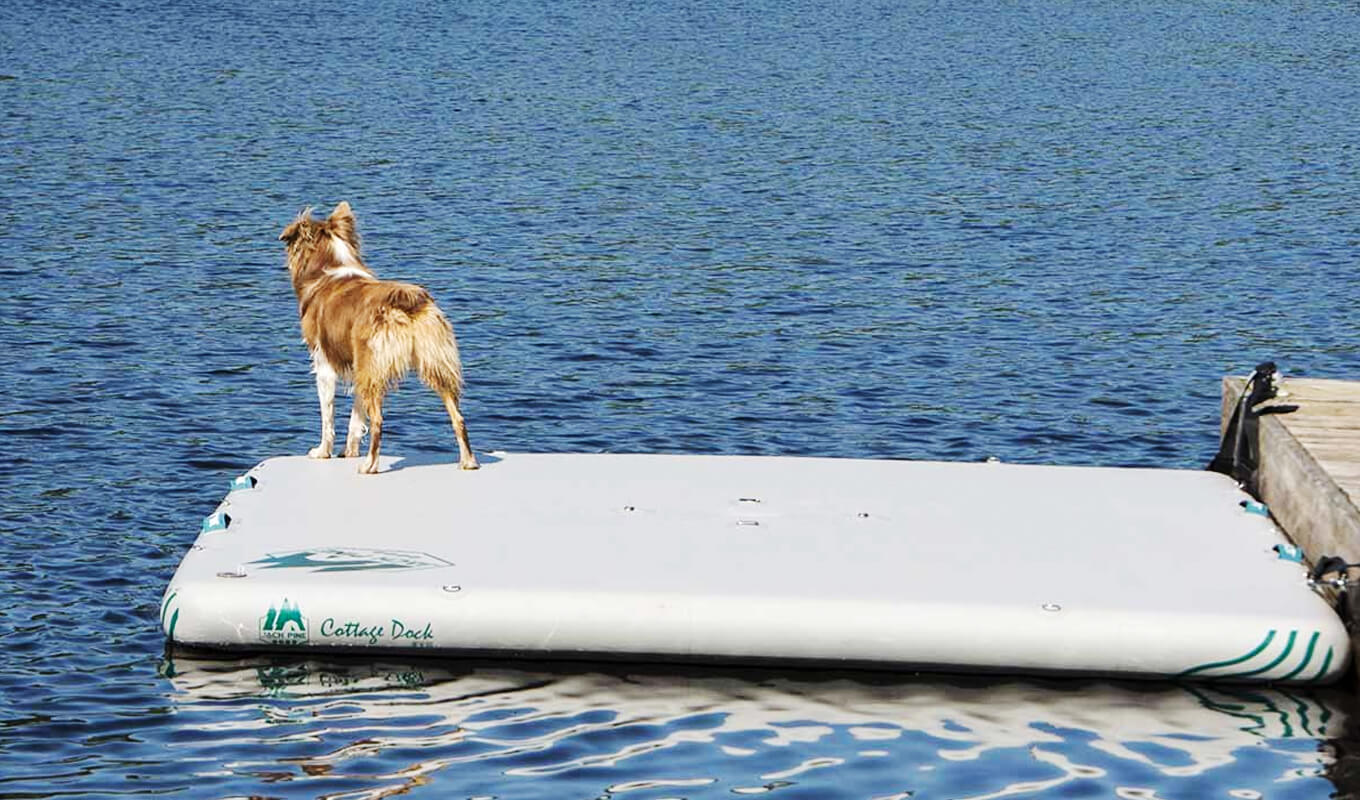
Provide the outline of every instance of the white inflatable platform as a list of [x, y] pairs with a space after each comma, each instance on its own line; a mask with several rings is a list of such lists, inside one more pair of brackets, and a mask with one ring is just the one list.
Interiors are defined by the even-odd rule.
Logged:
[[1312, 590], [1280, 531], [1225, 475], [1197, 471], [744, 456], [490, 454], [478, 472], [460, 472], [455, 464], [384, 458], [380, 475], [359, 475], [353, 460], [269, 459], [236, 480], [184, 559], [163, 597], [161, 623], [170, 642], [206, 648], [368, 651], [646, 660], [765, 661], [951, 671], [1064, 672], [1172, 678], [1311, 683], [1334, 681], [1348, 666], [1347, 632], [1326, 601]]

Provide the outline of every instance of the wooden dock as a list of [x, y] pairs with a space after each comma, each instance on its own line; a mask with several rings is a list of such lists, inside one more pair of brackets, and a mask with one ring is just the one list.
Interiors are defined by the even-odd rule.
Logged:
[[[1297, 407], [1286, 413], [1268, 413], [1258, 417], [1257, 440], [1259, 463], [1256, 475], [1256, 491], [1276, 521], [1313, 562], [1324, 556], [1339, 556], [1349, 563], [1360, 563], [1360, 381], [1284, 378], [1280, 383], [1280, 395], [1266, 405]], [[1247, 380], [1231, 376], [1223, 380], [1222, 425], [1226, 428]], [[1351, 617], [1360, 621], [1360, 590], [1348, 592]], [[1360, 664], [1360, 637], [1352, 633], [1352, 645]]]
[[[1360, 381], [1285, 378], [1281, 383], [1281, 395], [1270, 405], [1297, 406], [1295, 411], [1259, 416], [1258, 428], [1259, 466], [1257, 477], [1259, 495], [1281, 526], [1310, 556], [1337, 555], [1352, 563], [1360, 561]], [[1243, 389], [1244, 379], [1231, 377], [1223, 381], [1223, 425], [1225, 426]]]

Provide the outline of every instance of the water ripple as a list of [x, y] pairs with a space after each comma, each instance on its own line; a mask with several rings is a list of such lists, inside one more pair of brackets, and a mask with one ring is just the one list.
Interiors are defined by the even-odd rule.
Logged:
[[[1042, 794], [1049, 790], [1135, 797], [1141, 792], [1192, 797], [1196, 786], [1251, 788], [1265, 778], [1319, 788], [1327, 758], [1308, 743], [1347, 722], [1333, 698], [1307, 698], [1287, 692], [1065, 682], [899, 679], [885, 676], [785, 675], [746, 671], [534, 672], [491, 666], [250, 659], [231, 662], [179, 655], [164, 666], [175, 688], [169, 699], [180, 724], [167, 756], [187, 765], [206, 787], [265, 777], [286, 792], [323, 796], [339, 791], [367, 797], [402, 787], [414, 789], [438, 774], [446, 796], [589, 796], [700, 797], [779, 792], [781, 796], [947, 796], [976, 798]], [[251, 745], [253, 756], [222, 763], [221, 755]]]
[[[1272, 356], [1292, 375], [1354, 377], [1360, 364], [1354, 150], [1360, 78], [1360, 17], [1352, 3], [972, 3], [653, 2], [307, 5], [11, 2], [0, 25], [0, 178], [7, 190], [0, 206], [0, 432], [10, 467], [0, 480], [0, 796], [121, 795], [377, 797], [397, 790], [484, 797], [915, 796], [1319, 797], [1356, 783], [1348, 697], [1263, 693], [1185, 698], [1186, 690], [788, 678], [544, 673], [386, 665], [160, 663], [159, 594], [227, 480], [267, 456], [306, 451], [316, 434], [315, 399], [276, 233], [303, 204], [355, 203], [371, 263], [383, 274], [427, 284], [457, 325], [469, 383], [466, 410], [475, 447], [485, 450], [748, 453], [1200, 467], [1217, 445], [1219, 378]], [[412, 386], [392, 396], [384, 447], [394, 453], [452, 452], [439, 402]]]

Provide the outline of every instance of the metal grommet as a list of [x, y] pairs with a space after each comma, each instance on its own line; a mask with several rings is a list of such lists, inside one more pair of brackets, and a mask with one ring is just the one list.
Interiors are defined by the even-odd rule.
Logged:
[[450, 593], [456, 593], [461, 591], [462, 587], [459, 585], [445, 585], [441, 587], [442, 591]]
[[1051, 612], [1057, 612], [1062, 610], [1062, 606], [1058, 603], [1043, 603], [1041, 607], [1044, 611]]

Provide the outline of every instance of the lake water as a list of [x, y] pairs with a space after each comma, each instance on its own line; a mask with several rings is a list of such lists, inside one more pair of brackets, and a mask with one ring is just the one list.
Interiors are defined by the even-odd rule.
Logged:
[[[1357, 792], [1354, 700], [1350, 694], [1099, 682], [509, 664], [201, 660], [163, 655], [157, 613], [161, 591], [229, 479], [266, 456], [303, 452], [316, 442], [315, 397], [276, 234], [302, 206], [353, 202], [374, 269], [428, 285], [458, 328], [469, 385], [465, 407], [475, 448], [486, 450], [749, 453], [1200, 467], [1216, 449], [1219, 379], [1272, 357], [1292, 376], [1356, 377], [1359, 370], [1360, 9], [1353, 2], [1032, 0], [849, 2], [146, 3], [9, 1], [0, 15], [0, 435], [9, 465], [0, 479], [0, 798], [134, 795], [368, 798], [391, 795], [500, 798], [916, 797], [1320, 798]], [[412, 384], [388, 403], [385, 453], [454, 452], [438, 401]]]

